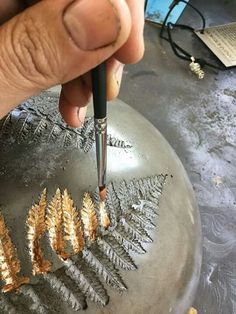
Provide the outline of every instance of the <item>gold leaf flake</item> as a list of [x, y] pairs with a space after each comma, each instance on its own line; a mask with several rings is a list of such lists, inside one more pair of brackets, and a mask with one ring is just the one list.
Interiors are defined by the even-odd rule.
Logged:
[[83, 233], [81, 225], [81, 223], [78, 212], [73, 204], [73, 201], [69, 195], [67, 190], [65, 190], [63, 195], [62, 202], [63, 214], [64, 226], [64, 230], [66, 235], [66, 239], [70, 241], [73, 248], [74, 253], [78, 253], [82, 251], [84, 247], [85, 243], [84, 242]]
[[84, 227], [84, 231], [86, 236], [93, 242], [96, 238], [97, 220], [95, 209], [95, 205], [89, 193], [85, 193], [83, 200], [83, 205], [81, 211], [81, 216]]
[[106, 209], [105, 202], [100, 202], [99, 206], [100, 216], [101, 225], [106, 229], [110, 226], [111, 223], [107, 212]]
[[42, 192], [40, 200], [38, 205], [33, 205], [29, 212], [26, 223], [28, 227], [27, 237], [28, 241], [29, 251], [31, 259], [32, 265], [32, 271], [33, 275], [42, 274], [49, 272], [51, 268], [50, 261], [44, 260], [42, 251], [40, 245], [40, 240], [45, 232], [45, 221], [46, 199], [46, 189]]
[[6, 283], [2, 289], [3, 293], [17, 289], [23, 284], [29, 283], [29, 278], [25, 277], [20, 277], [16, 275], [20, 272], [20, 262], [17, 256], [16, 251], [9, 235], [9, 232], [5, 224], [4, 219], [0, 212], [0, 267], [1, 279]]
[[63, 233], [63, 220], [62, 199], [60, 189], [57, 189], [57, 190], [53, 198], [48, 207], [47, 218], [46, 216], [46, 221], [49, 237], [50, 245], [51, 247], [62, 260], [65, 260], [69, 258], [69, 254], [65, 252], [65, 241]]
[[188, 312], [188, 314], [197, 314], [198, 313], [196, 309], [192, 308], [190, 308]]

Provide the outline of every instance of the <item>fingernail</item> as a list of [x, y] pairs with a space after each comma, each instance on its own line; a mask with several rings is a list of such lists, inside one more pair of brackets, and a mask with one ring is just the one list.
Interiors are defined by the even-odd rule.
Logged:
[[113, 5], [112, 4], [112, 0], [77, 0], [72, 3], [66, 10], [64, 14], [64, 23], [67, 30], [74, 41], [78, 47], [84, 50], [92, 50], [100, 48], [111, 44], [115, 42], [119, 34], [120, 28], [120, 20]]
[[78, 108], [78, 110], [77, 115], [79, 120], [81, 124], [83, 124], [85, 119], [87, 110], [87, 106], [83, 107]]
[[115, 78], [118, 86], [120, 87], [123, 73], [124, 65], [122, 64], [120, 64], [117, 69], [115, 73]]

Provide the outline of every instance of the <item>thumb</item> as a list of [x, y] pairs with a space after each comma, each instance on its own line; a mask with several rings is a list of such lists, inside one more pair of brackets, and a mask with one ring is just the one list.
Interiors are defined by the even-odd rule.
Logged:
[[125, 0], [78, 0], [74, 1], [68, 0], [44, 0], [26, 10], [0, 27], [0, 118], [22, 101], [42, 90], [58, 84], [66, 83], [85, 73], [115, 53], [126, 41], [129, 35], [131, 27], [131, 21], [130, 12]]

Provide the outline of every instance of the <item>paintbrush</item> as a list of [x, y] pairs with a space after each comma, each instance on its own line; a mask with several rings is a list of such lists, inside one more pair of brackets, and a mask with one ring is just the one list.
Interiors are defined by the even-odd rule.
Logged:
[[100, 200], [104, 201], [106, 197], [106, 179], [107, 157], [107, 108], [106, 85], [106, 62], [102, 63], [92, 70], [92, 88], [93, 94], [94, 116], [95, 131], [96, 151], [97, 167], [98, 183]]

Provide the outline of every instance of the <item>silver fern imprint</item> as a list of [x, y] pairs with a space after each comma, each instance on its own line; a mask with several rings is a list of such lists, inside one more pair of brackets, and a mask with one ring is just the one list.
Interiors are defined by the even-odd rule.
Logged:
[[[68, 125], [64, 123], [56, 109], [58, 102], [58, 97], [51, 95], [47, 97], [47, 104], [45, 104], [45, 98], [44, 93], [40, 96], [34, 97], [28, 100], [10, 113], [0, 121], [0, 141], [8, 139], [22, 143], [31, 144], [35, 142], [50, 142], [55, 143], [63, 147], [81, 149], [85, 152], [88, 152], [92, 147], [95, 141], [94, 134], [94, 123], [93, 118], [87, 118], [83, 126], [83, 127], [76, 129], [68, 127]], [[131, 148], [132, 146], [122, 140], [115, 138], [108, 134], [107, 145], [119, 148]]]
[[[19, 293], [11, 292], [11, 294], [0, 294], [0, 305], [1, 313], [14, 313], [16, 307], [18, 313], [65, 313], [64, 309], [69, 308], [76, 312], [84, 309], [88, 306], [86, 300], [92, 301], [101, 306], [105, 306], [109, 301], [109, 289], [114, 289], [120, 292], [125, 291], [129, 283], [125, 283], [120, 274], [120, 270], [133, 270], [137, 269], [135, 262], [131, 256], [131, 252], [138, 254], [142, 254], [146, 253], [145, 244], [153, 241], [149, 233], [155, 227], [157, 223], [159, 203], [160, 199], [166, 179], [167, 175], [158, 175], [128, 182], [124, 180], [120, 184], [116, 183], [109, 183], [106, 202], [106, 208], [111, 219], [111, 224], [107, 229], [101, 228], [97, 228], [97, 236], [94, 242], [86, 242], [83, 250], [68, 260], [62, 261], [64, 266], [52, 273], [43, 274], [35, 277], [37, 281], [21, 287]], [[99, 213], [98, 202], [98, 194], [96, 190], [93, 195], [96, 213]]]

